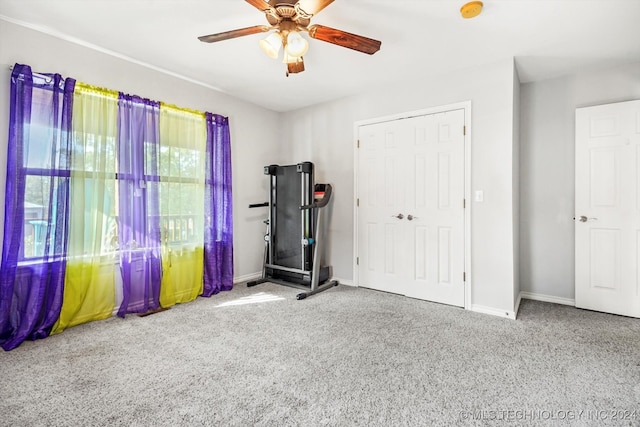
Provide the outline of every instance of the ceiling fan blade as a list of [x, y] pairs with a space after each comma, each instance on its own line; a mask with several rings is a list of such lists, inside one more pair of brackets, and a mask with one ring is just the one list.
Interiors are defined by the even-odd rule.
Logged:
[[316, 39], [372, 55], [379, 50], [381, 46], [381, 41], [376, 40], [320, 25], [313, 25], [308, 28], [309, 37]]
[[203, 42], [211, 43], [234, 38], [269, 31], [271, 27], [260, 25], [255, 26], [239, 29], [224, 32], [208, 35], [198, 37], [199, 40]]
[[299, 0], [297, 6], [300, 9], [304, 12], [309, 15], [315, 15], [333, 2], [335, 0]]
[[266, 12], [266, 11], [271, 9], [271, 5], [267, 2], [263, 0], [245, 0], [245, 1], [261, 11]]

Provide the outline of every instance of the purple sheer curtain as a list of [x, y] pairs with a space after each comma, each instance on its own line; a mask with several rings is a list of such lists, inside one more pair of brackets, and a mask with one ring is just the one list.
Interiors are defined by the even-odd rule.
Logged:
[[202, 295], [207, 297], [222, 291], [231, 290], [233, 286], [233, 233], [231, 160], [230, 137], [228, 118], [206, 112], [207, 130], [207, 156], [205, 166], [205, 225], [204, 248], [204, 283]]
[[[71, 117], [75, 79], [63, 79], [59, 74], [33, 75], [30, 66], [15, 64], [11, 80], [10, 109], [5, 206], [4, 237], [0, 273], [0, 343], [5, 350], [13, 349], [26, 339], [36, 339], [48, 336], [60, 313], [63, 292], [68, 231], [69, 169], [71, 146]], [[37, 180], [40, 197], [50, 202], [41, 206], [40, 218], [31, 224], [29, 230], [33, 237], [33, 245], [28, 253], [25, 247], [25, 203], [32, 203], [24, 199], [28, 183]]]
[[128, 313], [143, 313], [160, 307], [159, 301], [161, 277], [161, 264], [158, 167], [159, 126], [160, 104], [140, 97], [120, 94], [119, 99], [118, 124], [119, 131], [118, 150], [119, 229], [118, 235], [120, 255], [120, 264], [123, 281], [123, 301], [117, 313], [122, 317]]

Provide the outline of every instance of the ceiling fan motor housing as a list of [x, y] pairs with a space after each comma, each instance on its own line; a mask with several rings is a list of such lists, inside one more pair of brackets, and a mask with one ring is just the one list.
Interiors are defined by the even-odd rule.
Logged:
[[297, 0], [272, 0], [268, 2], [272, 9], [276, 13], [266, 13], [266, 17], [270, 25], [276, 26], [283, 22], [290, 21], [295, 23], [301, 27], [304, 28], [309, 25], [311, 16], [310, 14], [300, 8]]

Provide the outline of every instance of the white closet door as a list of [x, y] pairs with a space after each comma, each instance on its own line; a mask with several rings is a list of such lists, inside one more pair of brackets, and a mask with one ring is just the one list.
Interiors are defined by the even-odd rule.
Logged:
[[406, 169], [404, 164], [406, 153], [405, 143], [401, 135], [401, 127], [397, 121], [362, 126], [359, 131], [360, 146], [359, 183], [359, 225], [358, 229], [360, 281], [365, 287], [390, 292], [404, 294], [406, 282], [404, 259], [407, 250], [404, 233], [404, 217]]
[[359, 278], [361, 286], [458, 306], [464, 306], [464, 207], [464, 109], [362, 126], [359, 129], [359, 201], [358, 220]]
[[463, 307], [464, 303], [464, 143], [464, 109], [412, 119], [410, 124], [413, 136], [411, 140], [410, 161], [407, 168], [412, 179], [407, 182], [407, 197], [406, 212], [414, 218], [406, 223], [408, 233], [406, 246], [409, 250], [407, 273], [407, 296]]

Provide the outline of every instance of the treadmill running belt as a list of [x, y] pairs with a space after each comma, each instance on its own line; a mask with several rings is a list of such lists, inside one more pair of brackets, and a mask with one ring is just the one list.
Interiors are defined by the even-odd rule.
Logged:
[[303, 205], [301, 198], [302, 187], [300, 174], [296, 170], [296, 165], [277, 168], [278, 172], [276, 176], [275, 219], [274, 260], [274, 264], [285, 267], [303, 269], [302, 250], [301, 243], [303, 236], [301, 236], [301, 212], [299, 208]]

